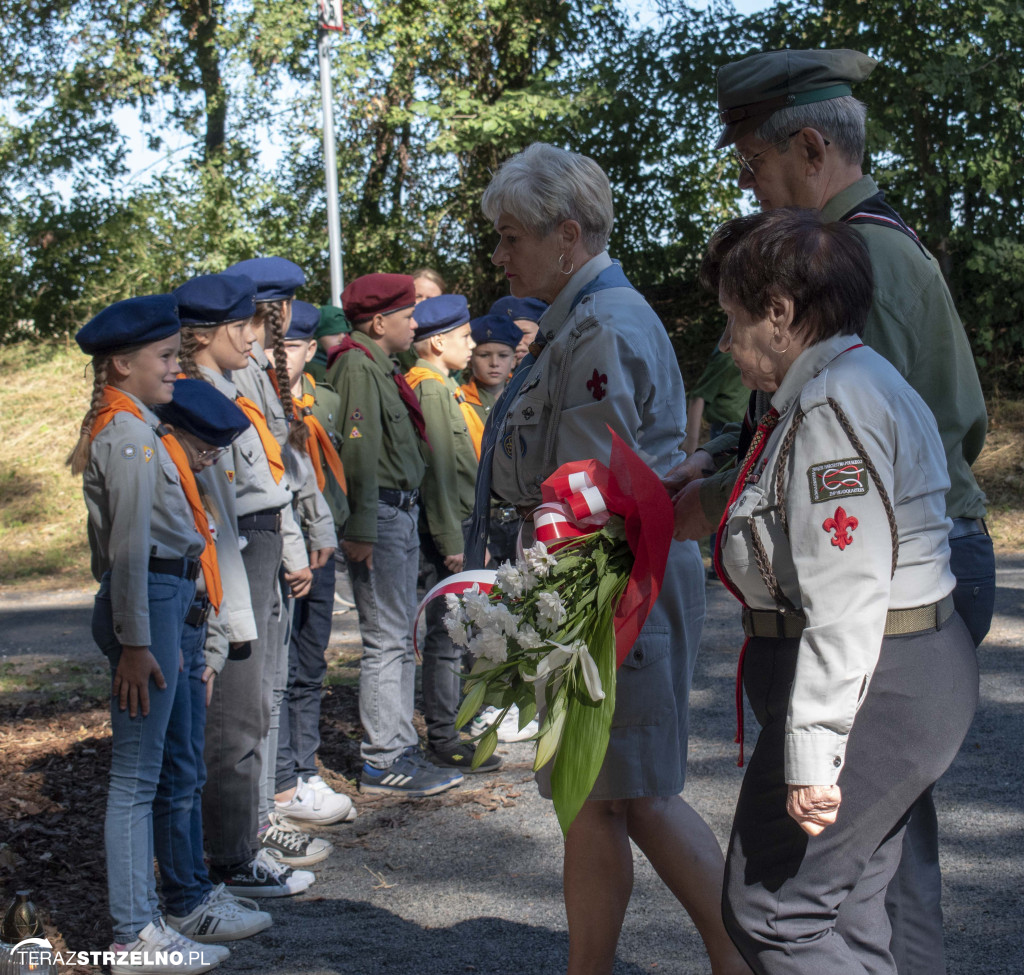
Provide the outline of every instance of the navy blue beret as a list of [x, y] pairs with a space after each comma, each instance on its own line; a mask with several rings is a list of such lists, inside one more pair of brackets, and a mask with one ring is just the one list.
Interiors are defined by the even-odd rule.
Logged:
[[547, 303], [535, 298], [518, 298], [510, 295], [499, 299], [490, 307], [488, 314], [506, 315], [513, 320], [526, 320], [534, 322], [538, 322], [548, 307]]
[[83, 352], [92, 355], [153, 342], [166, 338], [180, 331], [181, 326], [175, 295], [161, 294], [136, 297], [117, 302], [109, 306], [95, 316], [77, 332], [75, 338]]
[[256, 302], [264, 302], [294, 298], [295, 290], [306, 283], [305, 275], [298, 265], [286, 259], [278, 257], [264, 257], [241, 261], [226, 269], [227, 273], [244, 275], [252, 279], [256, 286]]
[[435, 297], [427, 298], [415, 305], [413, 316], [416, 323], [415, 341], [449, 331], [470, 321], [470, 314], [467, 300], [463, 295], [446, 294]]
[[250, 421], [238, 406], [211, 384], [202, 380], [183, 378], [175, 381], [172, 401], [151, 407], [161, 421], [192, 434], [200, 440], [215, 447], [228, 446], [250, 426]]
[[186, 282], [173, 292], [179, 303], [179, 314], [182, 324], [194, 327], [214, 327], [224, 323], [253, 317], [255, 310], [254, 300], [255, 286], [251, 279], [244, 275], [223, 273], [198, 276]]
[[300, 300], [294, 300], [291, 309], [292, 316], [288, 332], [284, 337], [286, 341], [311, 340], [320, 323], [320, 311], [316, 306]]
[[522, 339], [524, 332], [506, 315], [488, 314], [471, 320], [471, 333], [473, 341], [477, 345], [488, 343], [498, 343], [509, 346], [514, 349]]

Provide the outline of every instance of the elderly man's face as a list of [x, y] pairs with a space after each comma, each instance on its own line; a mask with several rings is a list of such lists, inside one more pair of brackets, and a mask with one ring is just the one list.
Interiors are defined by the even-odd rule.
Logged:
[[740, 189], [751, 191], [763, 210], [792, 206], [815, 208], [819, 204], [814, 167], [808, 165], [808, 160], [799, 139], [791, 139], [787, 150], [780, 153], [780, 146], [768, 143], [751, 134], [740, 139], [735, 145], [736, 151], [750, 162], [750, 169], [741, 167], [739, 177]]

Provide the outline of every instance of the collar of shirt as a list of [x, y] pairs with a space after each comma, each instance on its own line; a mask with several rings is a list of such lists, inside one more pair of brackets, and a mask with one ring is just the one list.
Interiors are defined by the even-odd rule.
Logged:
[[862, 201], [867, 199], [879, 192], [879, 188], [870, 176], [866, 175], [848, 187], [826, 202], [821, 211], [823, 219], [827, 221], [836, 221]]
[[422, 358], [417, 358], [414, 364], [414, 367], [420, 367], [428, 369], [440, 375], [444, 379], [448, 379], [450, 374], [432, 363]]
[[388, 374], [394, 371], [396, 362], [382, 350], [379, 345], [363, 333], [353, 331], [349, 336], [352, 342], [369, 352], [375, 364]]
[[161, 422], [157, 416], [140, 400], [132, 394], [121, 388], [115, 386], [121, 394], [126, 396], [138, 406], [145, 422], [150, 426], [155, 429], [159, 426]]
[[547, 342], [553, 340], [570, 316], [573, 301], [578, 293], [612, 263], [607, 251], [602, 251], [584, 264], [569, 278], [562, 290], [543, 314], [539, 322], [539, 331], [543, 333]]
[[850, 348], [862, 343], [860, 335], [837, 335], [823, 340], [805, 349], [791, 365], [778, 389], [771, 397], [772, 406], [784, 416], [808, 381], [818, 374], [835, 358]]
[[199, 366], [200, 370], [216, 389], [232, 401], [234, 401], [238, 393], [236, 388], [230, 377], [230, 373], [226, 375], [222, 374], [204, 366]]

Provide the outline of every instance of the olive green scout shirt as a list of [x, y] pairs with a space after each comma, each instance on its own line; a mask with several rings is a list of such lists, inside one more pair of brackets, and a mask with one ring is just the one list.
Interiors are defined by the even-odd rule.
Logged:
[[414, 365], [431, 370], [441, 382], [426, 378], [415, 387], [423, 412], [430, 445], [420, 444], [427, 465], [421, 489], [423, 510], [428, 531], [443, 556], [462, 554], [464, 547], [462, 523], [472, 513], [478, 461], [462, 412], [455, 398], [459, 388], [454, 380], [429, 362], [419, 358]]
[[346, 540], [371, 543], [377, 541], [377, 509], [379, 488], [409, 491], [420, 487], [425, 469], [419, 446], [420, 441], [392, 375], [397, 366], [377, 344], [361, 333], [352, 333], [352, 341], [369, 351], [369, 357], [356, 349], [343, 353], [330, 365], [327, 380], [339, 394], [341, 406], [336, 427], [341, 447], [340, 454], [349, 488], [348, 498], [350, 514], [345, 531]]
[[[862, 336], [864, 343], [888, 359], [926, 403], [937, 420], [951, 484], [946, 496], [946, 515], [951, 518], [979, 518], [985, 515], [986, 498], [969, 469], [983, 448], [987, 426], [986, 409], [970, 345], [936, 259], [925, 256], [915, 242], [900, 231], [875, 224], [853, 224], [868, 246], [875, 282], [874, 298]], [[827, 202], [821, 213], [826, 220], [837, 220], [879, 191], [872, 178], [865, 176]], [[735, 469], [707, 478], [701, 488], [701, 504], [710, 521], [718, 521], [725, 507], [735, 478]], [[713, 455], [722, 449], [726, 433], [706, 446]]]

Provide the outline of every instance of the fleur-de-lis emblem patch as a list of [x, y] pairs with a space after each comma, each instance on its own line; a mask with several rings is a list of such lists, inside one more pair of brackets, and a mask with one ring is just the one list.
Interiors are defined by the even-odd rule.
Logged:
[[586, 387], [591, 391], [594, 399], [599, 401], [605, 397], [607, 390], [604, 388], [608, 381], [607, 374], [599, 374], [596, 368], [595, 368], [591, 379], [586, 383]]
[[834, 516], [827, 519], [823, 522], [822, 526], [825, 531], [835, 533], [831, 540], [831, 544], [843, 551], [847, 545], [852, 544], [853, 539], [851, 534], [859, 525], [857, 518], [848, 516], [842, 507], [837, 507]]

